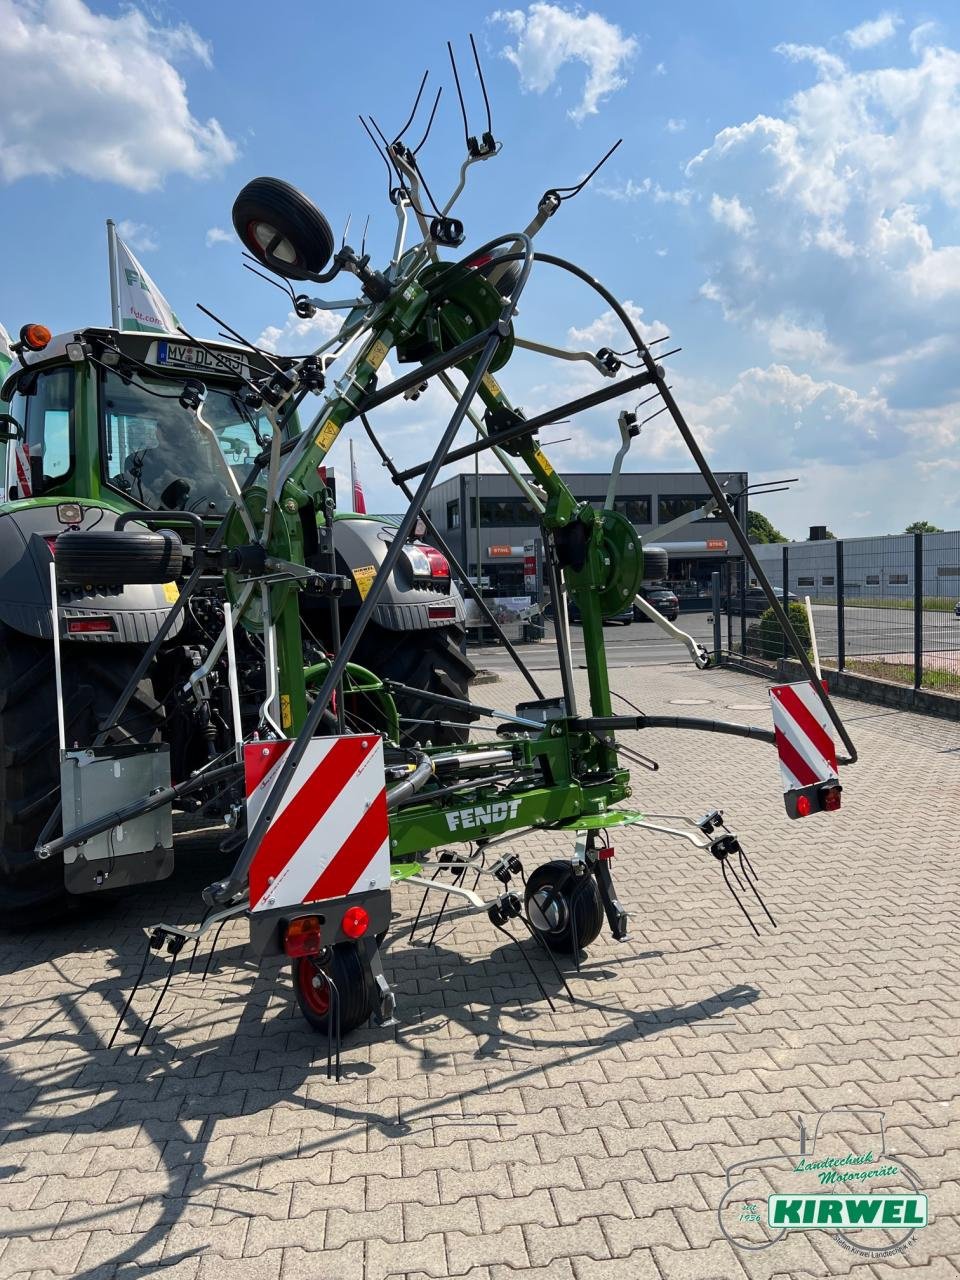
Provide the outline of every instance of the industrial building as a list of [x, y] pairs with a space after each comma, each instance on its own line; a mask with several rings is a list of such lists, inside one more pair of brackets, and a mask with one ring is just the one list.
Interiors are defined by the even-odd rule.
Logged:
[[[491, 596], [518, 597], [532, 592], [532, 563], [537, 557], [536, 543], [541, 533], [534, 511], [512, 478], [505, 474], [479, 474], [471, 472], [458, 474], [432, 487], [425, 510], [474, 580], [478, 577]], [[740, 554], [727, 522], [712, 516], [695, 520], [657, 540], [669, 554], [668, 582], [685, 608], [709, 607], [712, 572], [725, 569], [728, 558]], [[699, 472], [666, 472], [662, 473], [623, 473], [619, 479], [615, 505], [643, 535], [703, 506], [711, 496]], [[564, 479], [576, 496], [602, 507], [610, 473], [594, 472], [564, 473]], [[719, 472], [717, 478], [729, 496], [739, 521], [746, 523], [748, 478], [746, 472]]]

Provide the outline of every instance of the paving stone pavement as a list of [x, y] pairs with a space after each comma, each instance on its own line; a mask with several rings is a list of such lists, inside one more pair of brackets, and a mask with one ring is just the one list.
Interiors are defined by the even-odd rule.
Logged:
[[[960, 1044], [958, 909], [960, 730], [923, 717], [841, 702], [862, 760], [844, 773], [843, 811], [791, 824], [783, 813], [775, 754], [764, 744], [696, 733], [649, 731], [634, 741], [661, 763], [658, 774], [634, 769], [634, 804], [650, 812], [697, 814], [723, 806], [755, 865], [780, 928], [755, 938], [722, 885], [718, 866], [686, 844], [636, 831], [617, 832], [615, 874], [634, 923], [629, 943], [598, 939], [579, 974], [567, 973], [577, 1003], [567, 1003], [546, 955], [525, 944], [555, 1008], [542, 998], [515, 948], [485, 920], [447, 913], [430, 948], [426, 932], [407, 938], [417, 896], [400, 888], [385, 962], [398, 993], [401, 1023], [395, 1031], [363, 1030], [347, 1042], [341, 1083], [325, 1079], [324, 1048], [295, 1013], [287, 972], [258, 973], [245, 955], [243, 925], [226, 928], [208, 977], [176, 975], [142, 1054], [131, 1053], [166, 972], [155, 958], [114, 1049], [105, 1047], [141, 959], [145, 924], [198, 918], [199, 892], [220, 867], [208, 840], [192, 839], [173, 880], [94, 918], [0, 941], [1, 1278], [109, 1280], [161, 1274], [168, 1280], [371, 1280], [464, 1277], [473, 1280], [722, 1280], [835, 1275], [933, 1280], [960, 1275], [957, 1048]], [[931, 1223], [888, 1259], [857, 1256], [822, 1232], [797, 1231], [759, 1253], [734, 1249], [721, 1232], [717, 1214], [729, 1165], [762, 1155], [774, 1166], [799, 1150], [797, 1118], [841, 1106], [883, 1111], [886, 1145], [928, 1195]], [[764, 685], [748, 676], [671, 665], [614, 671], [616, 689], [646, 710], [769, 724]], [[547, 835], [516, 847], [529, 869], [570, 845]], [[834, 1117], [827, 1122], [851, 1128], [877, 1154], [877, 1117]], [[495, 687], [498, 706], [529, 696], [513, 675]], [[741, 1199], [766, 1196], [759, 1176]]]

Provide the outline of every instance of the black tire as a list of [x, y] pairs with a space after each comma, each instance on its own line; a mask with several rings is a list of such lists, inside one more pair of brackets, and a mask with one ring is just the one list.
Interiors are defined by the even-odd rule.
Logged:
[[[258, 177], [247, 184], [236, 197], [232, 212], [233, 226], [247, 250], [271, 270], [287, 279], [309, 280], [323, 271], [334, 251], [334, 238], [329, 223], [308, 197], [288, 183], [272, 177]], [[282, 238], [271, 250], [271, 231]]]
[[314, 957], [295, 958], [292, 963], [293, 984], [299, 1008], [309, 1025], [318, 1032], [327, 1033], [330, 1009], [330, 989], [326, 978], [332, 978], [340, 999], [340, 1035], [345, 1035], [366, 1021], [372, 1013], [372, 1005], [364, 968], [357, 945], [352, 943], [340, 943], [333, 947], [328, 959], [320, 965]]
[[[416, 744], [453, 745], [467, 741], [470, 723], [477, 719], [476, 713], [434, 701], [430, 694], [469, 700], [469, 683], [476, 671], [472, 662], [460, 651], [459, 642], [463, 633], [459, 628], [445, 628], [422, 632], [394, 632], [371, 623], [359, 642], [356, 660], [384, 679], [391, 679], [423, 691], [423, 696], [394, 694], [400, 716], [427, 722], [401, 724], [400, 743], [407, 746]], [[437, 721], [453, 722], [462, 728], [433, 724]]]
[[[41, 830], [59, 800], [59, 757], [52, 644], [0, 626], [0, 927], [30, 926], [45, 921], [81, 900], [65, 893], [61, 857], [39, 860], [33, 851]], [[64, 697], [67, 743], [91, 744], [99, 722], [108, 714], [133, 671], [140, 652], [126, 646], [65, 644], [63, 648]], [[162, 708], [155, 702], [151, 681], [144, 680], [134, 695], [124, 718], [124, 726], [111, 736], [118, 741], [156, 741], [163, 718]]]
[[91, 584], [158, 584], [170, 582], [182, 575], [183, 548], [179, 537], [174, 532], [131, 529], [116, 530], [68, 531], [57, 537], [55, 553], [58, 576], [69, 581]]
[[[573, 954], [575, 945], [582, 950], [597, 938], [603, 924], [604, 912], [598, 887], [593, 876], [576, 877], [569, 862], [552, 861], [539, 867], [528, 877], [525, 889], [525, 907], [528, 919], [536, 933], [545, 940], [552, 951]], [[574, 913], [576, 921], [576, 943], [573, 930]]]
[[643, 551], [643, 565], [642, 572], [644, 581], [661, 581], [667, 578], [669, 571], [669, 561], [668, 552], [663, 548], [656, 546], [644, 546]]

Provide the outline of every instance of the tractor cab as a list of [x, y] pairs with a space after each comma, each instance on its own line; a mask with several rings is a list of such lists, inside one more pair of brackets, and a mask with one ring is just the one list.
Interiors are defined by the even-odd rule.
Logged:
[[[16, 424], [7, 423], [8, 448], [3, 486], [7, 503], [69, 497], [101, 502], [112, 508], [182, 511], [213, 519], [223, 515], [231, 500], [222, 460], [242, 486], [270, 441], [271, 428], [248, 384], [270, 371], [266, 362], [246, 350], [226, 343], [205, 343], [203, 347], [169, 336], [102, 329], [88, 329], [54, 337], [40, 350], [20, 345], [19, 359], [10, 370], [0, 394]], [[204, 396], [202, 416], [210, 431], [199, 429], [191, 400]], [[285, 428], [288, 436], [296, 434], [298, 427], [294, 416]]]

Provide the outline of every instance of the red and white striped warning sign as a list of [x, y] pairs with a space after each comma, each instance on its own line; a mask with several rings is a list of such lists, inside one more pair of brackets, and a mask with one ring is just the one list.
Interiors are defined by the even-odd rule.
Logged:
[[15, 446], [15, 464], [16, 480], [19, 498], [27, 498], [32, 496], [32, 476], [30, 460], [30, 446], [22, 441], [18, 441]]
[[[389, 888], [389, 838], [382, 740], [374, 734], [312, 739], [252, 861], [248, 874], [251, 911], [257, 911], [323, 901], [356, 892]], [[279, 773], [289, 740], [245, 745], [244, 756], [248, 829], [255, 823]]]
[[784, 791], [837, 779], [836, 749], [829, 730], [829, 718], [813, 686], [807, 682], [770, 687], [770, 693], [775, 733]]

